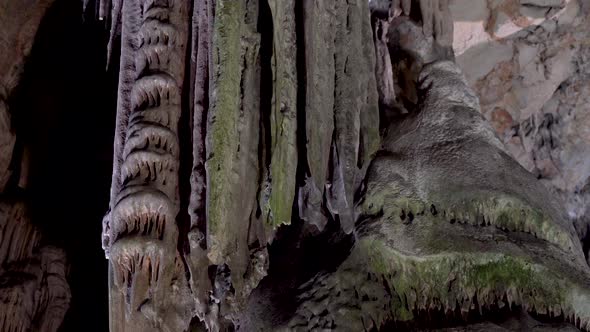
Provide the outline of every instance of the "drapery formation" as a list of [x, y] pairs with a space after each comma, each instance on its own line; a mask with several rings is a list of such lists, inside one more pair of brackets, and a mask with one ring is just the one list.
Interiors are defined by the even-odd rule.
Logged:
[[[239, 328], [345, 329], [382, 328], [392, 324], [421, 324], [430, 313], [467, 321], [473, 312], [506, 308], [537, 314], [538, 309], [586, 327], [589, 271], [573, 229], [537, 181], [505, 153], [503, 146], [478, 112], [478, 100], [451, 59], [452, 24], [447, 1], [391, 1], [387, 6], [378, 1], [353, 0], [341, 1], [219, 0], [215, 1], [147, 0], [100, 1], [97, 15], [111, 25], [110, 54], [121, 39], [120, 76], [110, 209], [103, 223], [103, 245], [109, 259], [111, 331], [184, 331], [204, 325], [209, 331]], [[298, 281], [267, 278], [271, 286], [258, 287], [269, 271], [269, 245], [294, 223], [303, 234], [321, 235], [335, 243], [353, 232], [349, 244], [331, 269]], [[283, 314], [272, 292], [279, 292], [282, 284], [293, 296], [290, 311]], [[420, 23], [419, 33], [390, 26], [395, 15]], [[299, 273], [287, 268], [282, 273]], [[535, 291], [549, 287], [556, 291]]]
[[[218, 328], [232, 319], [268, 268], [267, 244], [271, 243], [278, 228], [296, 218], [304, 219], [314, 230], [321, 231], [328, 220], [338, 220], [347, 233], [353, 229], [353, 199], [369, 160], [379, 145], [377, 97], [373, 42], [367, 1], [226, 1], [125, 0], [100, 2], [98, 16], [110, 22], [113, 36], [121, 34], [119, 95], [110, 209], [104, 220], [103, 244], [110, 261], [111, 297], [111, 329], [116, 330], [143, 330], [155, 327], [184, 330], [195, 316], [205, 321], [208, 328]], [[109, 49], [115, 47], [116, 39], [112, 37]]]
[[[469, 328], [482, 331], [518, 322], [521, 331], [540, 326], [534, 319], [568, 323], [590, 331], [590, 277], [586, 220], [578, 220], [581, 244], [564, 212], [573, 217], [584, 213], [566, 206], [512, 159], [522, 157], [494, 135], [514, 130], [524, 148], [533, 148], [528, 171], [541, 166], [543, 178], [562, 160], [585, 161], [571, 156], [577, 153], [539, 154], [540, 148], [565, 152], [568, 144], [584, 147], [584, 140], [568, 138], [584, 136], [583, 126], [557, 140], [556, 131], [569, 121], [583, 123], [586, 68], [584, 58], [588, 4], [577, 0], [506, 0], [456, 1], [438, 0], [107, 0], [84, 4], [112, 29], [106, 54], [120, 77], [116, 88], [91, 72], [93, 66], [103, 68], [103, 53], [85, 49], [80, 40], [102, 47], [98, 39], [55, 32], [76, 30], [71, 22], [53, 30], [55, 21], [79, 16], [79, 2], [58, 2], [69, 10], [54, 17], [40, 30], [53, 38], [39, 38], [49, 51], [38, 53], [45, 61], [30, 68], [33, 72], [51, 66], [50, 89], [39, 95], [32, 89], [14, 93], [37, 26], [51, 0], [0, 1], [0, 54], [0, 161], [0, 331], [57, 331], [70, 303], [69, 279], [74, 301], [62, 329], [72, 328], [72, 319], [88, 324], [89, 307], [102, 299], [101, 286], [78, 271], [94, 264], [90, 243], [73, 225], [97, 226], [89, 201], [102, 209], [98, 158], [111, 165], [91, 141], [108, 142], [109, 130], [93, 120], [97, 109], [104, 119], [111, 118], [106, 95], [79, 92], [117, 88], [118, 101], [111, 194], [102, 240], [109, 262], [111, 331], [273, 330], [430, 328], [492, 320]], [[33, 199], [36, 188], [28, 185], [28, 168], [48, 169], [36, 178], [55, 178]], [[471, 49], [453, 63], [451, 51], [453, 18], [460, 29], [458, 50]], [[68, 121], [61, 126], [41, 125], [42, 132], [27, 133], [22, 126], [25, 116], [35, 123]], [[65, 253], [56, 247], [64, 237], [73, 272], [69, 276]], [[33, 105], [13, 101], [20, 98], [34, 100], [38, 112], [22, 112]], [[67, 71], [80, 71], [81, 82], [67, 79]], [[27, 135], [44, 142], [33, 151]], [[39, 201], [64, 213], [45, 213]], [[399, 17], [418, 26], [416, 31], [400, 23]], [[39, 163], [39, 150], [54, 158]], [[72, 112], [54, 112], [67, 107], [63, 101], [71, 101]], [[546, 118], [536, 125], [532, 111]], [[565, 189], [586, 195], [572, 183]], [[584, 185], [584, 169], [574, 179]], [[48, 131], [64, 133], [50, 140]], [[424, 53], [430, 44], [443, 47]], [[483, 102], [481, 110], [472, 87]]]

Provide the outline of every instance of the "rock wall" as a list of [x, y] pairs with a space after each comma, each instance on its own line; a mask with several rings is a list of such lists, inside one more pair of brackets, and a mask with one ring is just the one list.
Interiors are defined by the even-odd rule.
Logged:
[[0, 290], [0, 331], [32, 331], [55, 332], [61, 325], [65, 314], [69, 307], [70, 297], [70, 290], [66, 279], [67, 271], [67, 265], [64, 251], [55, 247], [42, 244], [42, 236], [36, 227], [31, 225], [25, 205], [21, 202], [7, 202], [3, 200], [0, 204], [0, 278], [3, 286]]
[[58, 330], [68, 309], [70, 300], [70, 290], [66, 280], [67, 270], [66, 256], [64, 250], [43, 244], [43, 237], [38, 228], [32, 225], [26, 201], [28, 159], [26, 154], [18, 153], [15, 144], [17, 135], [12, 126], [9, 102], [22, 74], [25, 61], [31, 50], [38, 27], [46, 11], [53, 1], [47, 0], [13, 1], [0, 1], [0, 81], [0, 285], [0, 331], [34, 331], [53, 332]]
[[[368, 1], [195, 1], [103, 0], [98, 8], [111, 8], [112, 35], [121, 34], [119, 97], [110, 210], [104, 219], [103, 244], [110, 262], [111, 329], [115, 331], [158, 330], [185, 330], [201, 319], [209, 330], [239, 328], [241, 314], [251, 293], [269, 272], [269, 245], [275, 241], [280, 228], [301, 227], [313, 235], [336, 223], [345, 233], [352, 233], [356, 221], [355, 194], [362, 194], [362, 180], [380, 145], [378, 105], [386, 107], [380, 119], [388, 118], [388, 107], [397, 108], [389, 59], [390, 50], [385, 39], [386, 22], [371, 22]], [[454, 19], [454, 47], [458, 62], [483, 103], [482, 112], [493, 124], [502, 137], [547, 104], [558, 87], [575, 72], [573, 61], [577, 52], [571, 27], [582, 27], [582, 8], [577, 1], [504, 1], [454, 2], [427, 1], [403, 1], [396, 14], [421, 17], [423, 28], [443, 46], [450, 46], [449, 16]], [[503, 141], [525, 167], [538, 167], [538, 148], [521, 143], [532, 162], [516, 153], [510, 137]], [[546, 29], [555, 39], [555, 45], [537, 29]], [[528, 231], [526, 222], [514, 231]], [[416, 91], [407, 98], [417, 103]], [[474, 134], [492, 136], [489, 131]], [[516, 182], [506, 180], [508, 188]]]
[[[275, 241], [285, 241], [279, 233], [293, 223], [314, 235], [336, 225], [350, 234], [357, 217], [353, 208], [366, 171], [380, 145], [379, 124], [397, 106], [389, 50], [386, 42], [387, 24], [384, 20], [372, 27], [367, 0], [343, 1], [224, 0], [210, 1], [104, 0], [96, 7], [99, 18], [111, 23], [112, 33], [109, 54], [118, 46], [115, 36], [121, 34], [121, 58], [110, 61], [120, 65], [119, 99], [110, 209], [104, 220], [103, 245], [110, 262], [111, 327], [112, 331], [181, 330], [196, 328], [201, 320], [211, 331], [239, 324], [249, 296], [269, 272], [269, 246]], [[450, 13], [454, 23], [453, 48], [459, 65], [480, 99], [481, 110], [511, 154], [523, 167], [551, 186], [554, 197], [565, 200], [567, 211], [583, 239], [588, 234], [590, 194], [590, 105], [590, 45], [588, 39], [590, 6], [586, 0], [450, 0]], [[12, 158], [17, 134], [11, 130], [8, 105], [43, 14], [52, 1], [34, 0], [20, 1], [0, 0], [0, 151], [0, 277], [12, 286], [0, 289], [0, 330], [56, 331], [69, 304], [65, 253], [42, 243], [39, 231], [31, 225], [25, 201], [17, 194], [26, 190], [27, 157]], [[436, 9], [422, 3], [422, 15], [437, 22], [446, 15], [427, 16], [428, 11], [446, 10], [446, 0]], [[395, 1], [405, 15], [412, 16], [411, 1]], [[368, 1], [379, 7], [378, 14], [387, 16], [387, 1]]]
[[208, 2], [128, 0], [122, 1], [100, 1], [99, 8], [112, 8], [112, 35], [121, 34], [120, 81], [110, 210], [104, 219], [103, 246], [110, 261], [111, 329], [115, 331], [156, 329], [185, 330], [196, 316], [212, 330], [229, 328], [268, 269], [268, 247], [281, 225], [288, 225], [300, 215], [312, 231], [321, 231], [329, 220], [337, 219], [349, 234], [354, 224], [354, 196], [369, 162], [379, 143], [376, 83], [373, 75], [375, 65], [368, 3], [363, 0], [349, 2], [331, 1], [318, 2], [221, 0]]
[[480, 99], [482, 113], [491, 123], [513, 157], [524, 167], [553, 189], [557, 198], [565, 200], [568, 215], [577, 226], [581, 237], [585, 237], [588, 231], [590, 192], [590, 103], [590, 67], [588, 63], [590, 55], [589, 33], [590, 25], [590, 4], [585, 0], [473, 0], [452, 0], [450, 6], [454, 22], [454, 48], [458, 62]]
[[52, 4], [54, 0], [35, 0], [19, 1], [1, 0], [0, 5], [0, 49], [2, 53], [0, 60], [0, 192], [4, 191], [13, 169], [10, 165], [16, 138], [11, 126], [10, 114], [8, 108], [8, 100], [18, 83], [23, 70], [26, 58], [31, 50], [37, 29], [48, 7]]

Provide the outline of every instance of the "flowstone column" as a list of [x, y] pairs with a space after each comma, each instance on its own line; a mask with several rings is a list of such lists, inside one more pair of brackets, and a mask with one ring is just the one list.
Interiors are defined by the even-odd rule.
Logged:
[[189, 7], [185, 1], [123, 1], [121, 9], [122, 35], [122, 48], [120, 80], [111, 204], [111, 210], [104, 222], [103, 244], [110, 261], [109, 270], [111, 331], [186, 330], [192, 314], [185, 293], [187, 289], [183, 259], [177, 251], [179, 233], [176, 221], [180, 206], [179, 189], [179, 157], [180, 153], [178, 130], [181, 113], [188, 28]]
[[266, 251], [267, 237], [272, 235], [273, 226], [264, 227], [258, 212], [259, 177], [260, 67], [257, 1], [151, 1], [125, 0], [99, 3], [99, 15], [104, 15], [111, 8], [111, 48], [115, 46], [116, 34], [121, 34], [121, 50], [118, 107], [110, 210], [103, 220], [103, 245], [109, 261], [111, 331], [182, 331], [188, 329], [192, 320], [202, 321], [210, 331], [228, 327], [251, 291], [265, 274], [268, 262]]

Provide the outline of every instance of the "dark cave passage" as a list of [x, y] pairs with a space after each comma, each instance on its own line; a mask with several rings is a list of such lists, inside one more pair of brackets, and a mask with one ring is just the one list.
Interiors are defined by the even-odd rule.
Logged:
[[[22, 191], [29, 202], [32, 221], [41, 228], [46, 242], [66, 249], [69, 268], [68, 280], [72, 293], [72, 300], [61, 331], [106, 331], [108, 322], [107, 261], [101, 248], [101, 219], [107, 209], [112, 168], [112, 146], [116, 106], [117, 67], [106, 71], [106, 43], [108, 34], [102, 22], [83, 18], [81, 1], [58, 0], [48, 11], [40, 27], [21, 82], [11, 104], [13, 122], [17, 137], [16, 161], [19, 154], [29, 158], [28, 185]], [[118, 59], [118, 54], [114, 54], [112, 59]]]

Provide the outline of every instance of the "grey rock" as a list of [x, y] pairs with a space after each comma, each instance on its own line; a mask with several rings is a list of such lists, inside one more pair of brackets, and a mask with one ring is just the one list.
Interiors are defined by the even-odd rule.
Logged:
[[[203, 1], [97, 0], [97, 17], [106, 21], [112, 32], [105, 53], [120, 67], [111, 196], [103, 224], [102, 244], [109, 262], [110, 331], [347, 330], [441, 327], [429, 317], [465, 324], [442, 329], [449, 331], [590, 329], [590, 272], [587, 261], [590, 224], [588, 177], [588, 61], [586, 5], [576, 0], [550, 1], [513, 0], [353, 1], [211, 0]], [[57, 248], [41, 245], [42, 236], [27, 218], [25, 203], [0, 203], [0, 277], [11, 285], [0, 289], [0, 330], [57, 330], [70, 302], [65, 255]], [[10, 162], [28, 171], [29, 156], [11, 162], [15, 138], [6, 106], [43, 11], [41, 2], [0, 3], [2, 48], [21, 38], [25, 45], [0, 60], [0, 128], [0, 190], [8, 183]], [[503, 313], [512, 310], [507, 317], [472, 322], [469, 316], [480, 312]], [[530, 315], [546, 315], [556, 323], [541, 324]], [[114, 60], [113, 55], [120, 35], [121, 58]], [[413, 29], [400, 30], [401, 22], [412, 22]], [[26, 175], [15, 181], [24, 189]], [[5, 14], [22, 11], [24, 17]]]

